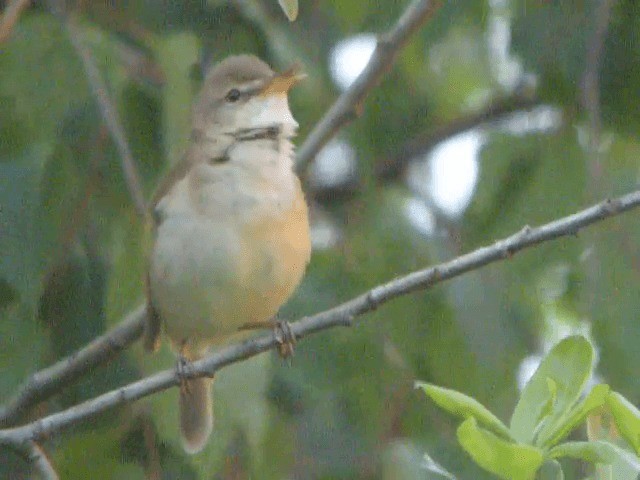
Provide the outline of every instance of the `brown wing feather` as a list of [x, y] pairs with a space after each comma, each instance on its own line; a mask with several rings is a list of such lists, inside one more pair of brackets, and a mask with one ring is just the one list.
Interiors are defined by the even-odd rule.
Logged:
[[160, 183], [152, 198], [151, 208], [154, 209], [162, 198], [167, 194], [176, 183], [186, 176], [193, 163], [190, 155], [185, 155], [185, 157], [178, 162], [165, 176]]
[[147, 272], [146, 283], [146, 295], [147, 307], [145, 321], [143, 341], [144, 349], [148, 352], [155, 352], [159, 349], [161, 341], [161, 328], [162, 324], [161, 319], [157, 311], [153, 305], [151, 298], [149, 275]]
[[[189, 170], [199, 159], [196, 154], [196, 150], [192, 149], [169, 171], [160, 183], [153, 196], [150, 207], [152, 213], [151, 217], [153, 221], [154, 237], [156, 231], [162, 220], [161, 212], [157, 211], [157, 206], [161, 199], [170, 192], [174, 185], [186, 176]], [[160, 345], [160, 341], [162, 322], [158, 312], [153, 305], [150, 288], [149, 273], [147, 270], [145, 286], [146, 290], [147, 308], [143, 342], [145, 350], [151, 352], [157, 351]], [[224, 158], [224, 152], [221, 152], [219, 158]], [[215, 159], [209, 159], [214, 161], [215, 164]]]

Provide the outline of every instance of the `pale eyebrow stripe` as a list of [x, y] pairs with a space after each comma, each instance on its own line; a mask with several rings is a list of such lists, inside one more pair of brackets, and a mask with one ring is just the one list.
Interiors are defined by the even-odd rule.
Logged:
[[240, 92], [245, 94], [258, 92], [263, 86], [264, 86], [265, 82], [264, 80], [253, 80], [255, 81], [248, 82], [239, 87], [238, 89]]

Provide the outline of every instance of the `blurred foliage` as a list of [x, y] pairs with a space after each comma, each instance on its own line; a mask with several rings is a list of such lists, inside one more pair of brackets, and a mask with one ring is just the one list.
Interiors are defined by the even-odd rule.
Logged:
[[[457, 478], [490, 479], [456, 443], [456, 424], [412, 388], [416, 378], [470, 394], [500, 418], [507, 418], [518, 396], [519, 369], [526, 356], [538, 356], [570, 331], [585, 330], [597, 347], [598, 376], [637, 406], [640, 402], [640, 325], [636, 316], [640, 310], [637, 213], [630, 213], [568, 238], [545, 244], [432, 289], [393, 301], [348, 329], [332, 330], [300, 341], [291, 367], [266, 354], [222, 371], [214, 388], [216, 430], [205, 452], [192, 458], [183, 453], [177, 434], [176, 391], [170, 390], [93, 420], [43, 444], [63, 478], [426, 478], [447, 478], [424, 462], [424, 452]], [[445, 2], [405, 48], [379, 87], [371, 92], [361, 117], [339, 134], [356, 149], [359, 184], [347, 195], [310, 192], [313, 218], [328, 221], [335, 239], [316, 249], [303, 284], [282, 313], [287, 319], [329, 308], [395, 276], [445, 260], [521, 229], [566, 215], [598, 199], [635, 189], [638, 181], [640, 70], [640, 13], [634, 0], [614, 2], [604, 43], [600, 72], [601, 131], [594, 131], [582, 87], [599, 1], [508, 0], [504, 1]], [[149, 234], [134, 211], [115, 148], [103, 123], [81, 63], [58, 19], [36, 2], [24, 12], [0, 49], [0, 400], [9, 399], [26, 376], [69, 354], [121, 319], [122, 315], [141, 301]], [[188, 139], [190, 105], [206, 66], [232, 53], [252, 52], [279, 69], [300, 62], [310, 78], [290, 96], [302, 141], [340, 92], [332, 80], [328, 58], [337, 42], [356, 34], [389, 30], [409, 2], [402, 0], [300, 2], [298, 19], [290, 24], [275, 0], [132, 2], [77, 2], [74, 12], [83, 38], [106, 81], [130, 143], [147, 199], [165, 170], [178, 159]], [[398, 152], [410, 139], [484, 110], [495, 100], [532, 96], [559, 114], [544, 128], [511, 129], [514, 122], [487, 122], [479, 127], [484, 142], [478, 157], [478, 176], [470, 206], [459, 216], [447, 216], [434, 205], [429, 181], [411, 169], [393, 182], [374, 178], [375, 166]], [[37, 415], [55, 411], [174, 363], [167, 347], [149, 357], [136, 346], [36, 408]], [[414, 228], [415, 219], [406, 216], [410, 199], [429, 209], [434, 226], [429, 235]], [[0, 461], [0, 478], [19, 478], [20, 460]], [[584, 467], [575, 462], [564, 469], [568, 478], [578, 478]], [[429, 162], [428, 152], [412, 164]]]

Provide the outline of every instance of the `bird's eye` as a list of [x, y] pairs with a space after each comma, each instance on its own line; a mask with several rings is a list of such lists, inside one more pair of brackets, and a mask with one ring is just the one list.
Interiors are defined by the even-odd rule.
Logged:
[[239, 90], [234, 88], [229, 91], [225, 97], [226, 101], [232, 103], [238, 101], [240, 98], [241, 94]]

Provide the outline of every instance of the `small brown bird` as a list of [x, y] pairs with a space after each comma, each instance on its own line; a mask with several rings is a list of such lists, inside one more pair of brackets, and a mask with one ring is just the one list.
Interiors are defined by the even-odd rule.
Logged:
[[[191, 141], [182, 161], [173, 168], [159, 188], [152, 203], [155, 233], [148, 274], [148, 318], [145, 333], [145, 345], [148, 350], [158, 349], [160, 331], [163, 327], [175, 351], [184, 359], [191, 361], [202, 358], [211, 346], [219, 343], [245, 325], [269, 322], [295, 290], [302, 278], [310, 257], [308, 210], [299, 181], [293, 170], [293, 147], [290, 141], [298, 126], [289, 109], [287, 95], [289, 89], [304, 77], [292, 70], [276, 75], [267, 64], [253, 56], [243, 55], [227, 58], [209, 71], [193, 111]], [[180, 390], [180, 426], [186, 452], [195, 453], [204, 448], [213, 426], [210, 378], [187, 380]]]

